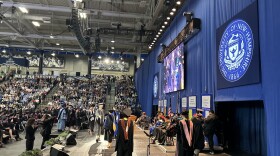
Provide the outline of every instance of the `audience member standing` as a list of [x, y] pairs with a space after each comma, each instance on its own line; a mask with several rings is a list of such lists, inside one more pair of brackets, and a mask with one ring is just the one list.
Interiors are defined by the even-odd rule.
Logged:
[[214, 155], [214, 146], [213, 137], [215, 132], [216, 126], [216, 116], [213, 110], [210, 110], [208, 115], [204, 122], [204, 134], [207, 138], [209, 143], [210, 154]]
[[35, 131], [36, 131], [38, 126], [36, 125], [35, 124], [35, 120], [34, 118], [30, 118], [27, 122], [26, 127], [26, 137], [25, 135], [26, 143], [26, 151], [33, 150], [34, 143], [35, 137]]

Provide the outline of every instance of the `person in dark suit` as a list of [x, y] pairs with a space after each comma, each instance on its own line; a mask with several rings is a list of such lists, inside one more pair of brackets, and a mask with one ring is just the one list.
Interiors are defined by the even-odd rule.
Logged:
[[30, 118], [27, 122], [26, 127], [26, 137], [25, 135], [26, 143], [26, 151], [33, 150], [34, 143], [35, 137], [35, 131], [36, 131], [38, 127], [39, 126], [35, 125], [35, 120], [34, 118]]
[[214, 144], [213, 137], [215, 132], [217, 120], [217, 118], [213, 110], [210, 110], [208, 115], [204, 122], [204, 134], [207, 138], [209, 142], [209, 144], [210, 154], [213, 155], [214, 153]]
[[48, 115], [49, 114], [44, 114], [42, 118], [42, 128], [44, 129], [43, 134], [40, 134], [43, 136], [43, 140], [41, 145], [41, 149], [44, 149], [45, 148], [44, 144], [46, 140], [47, 142], [50, 138], [51, 131], [52, 127], [53, 123], [52, 125], [53, 118]]

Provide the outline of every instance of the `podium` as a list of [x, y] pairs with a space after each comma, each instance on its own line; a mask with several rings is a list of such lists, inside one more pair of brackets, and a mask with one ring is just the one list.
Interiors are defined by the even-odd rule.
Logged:
[[68, 154], [64, 152], [64, 147], [66, 147], [58, 144], [56, 144], [52, 146], [50, 150], [50, 156], [70, 156]]

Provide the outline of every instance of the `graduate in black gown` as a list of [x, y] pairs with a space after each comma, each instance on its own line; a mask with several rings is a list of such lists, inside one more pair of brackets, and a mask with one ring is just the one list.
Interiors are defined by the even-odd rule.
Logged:
[[133, 134], [134, 128], [133, 121], [127, 118], [130, 116], [130, 115], [129, 111], [124, 110], [122, 114], [121, 112], [120, 119], [118, 122], [118, 131], [116, 140], [116, 144], [115, 151], [117, 151], [117, 156], [132, 156], [133, 148]]
[[181, 115], [182, 116], [182, 120], [178, 121], [178, 123], [176, 127], [177, 129], [177, 137], [176, 152], [176, 156], [193, 156], [194, 150], [192, 145], [193, 131], [193, 125], [192, 121], [188, 119], [188, 111], [183, 111]]

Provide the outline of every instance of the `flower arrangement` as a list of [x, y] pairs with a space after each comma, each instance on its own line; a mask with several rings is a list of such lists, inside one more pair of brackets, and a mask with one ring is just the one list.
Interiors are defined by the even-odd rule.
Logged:
[[43, 156], [43, 154], [41, 150], [39, 149], [34, 149], [32, 150], [23, 152], [20, 156]]

